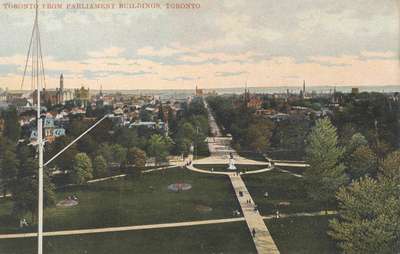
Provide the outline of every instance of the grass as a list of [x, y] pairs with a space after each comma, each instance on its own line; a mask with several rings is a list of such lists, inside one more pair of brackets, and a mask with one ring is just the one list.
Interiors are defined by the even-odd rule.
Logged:
[[[230, 165], [226, 164], [194, 164], [193, 166], [196, 168], [206, 170], [212, 171], [211, 170], [213, 167], [214, 171], [225, 172], [235, 172], [235, 170], [229, 170], [228, 167]], [[238, 164], [234, 166], [236, 166], [237, 170], [242, 171], [249, 171], [263, 169], [268, 167], [268, 165], [250, 165]]]
[[[308, 198], [304, 179], [285, 173], [274, 170], [262, 173], [242, 176], [251, 195], [257, 204], [262, 214], [266, 215], [275, 213], [278, 208], [281, 213], [312, 212], [324, 210], [324, 208], [318, 203]], [[280, 202], [290, 202], [290, 205], [286, 206], [279, 205]], [[269, 195], [268, 198], [263, 197], [266, 191]], [[334, 209], [334, 207], [330, 207], [329, 209]]]
[[[62, 254], [92, 253], [101, 254], [115, 253], [113, 254], [138, 253], [144, 254], [157, 253], [228, 253], [237, 254], [256, 253], [255, 248], [245, 222], [234, 222], [236, 223], [219, 224], [190, 227], [163, 229], [156, 229], [136, 231], [69, 236], [47, 237], [44, 240], [44, 252], [49, 254], [53, 253]], [[28, 254], [35, 253], [36, 247], [36, 238], [24, 239], [0, 240], [0, 253], [15, 254]]]
[[[45, 209], [44, 227], [46, 231], [55, 230], [91, 228], [132, 225], [151, 224], [224, 218], [232, 217], [232, 210], [239, 209], [239, 207], [228, 178], [224, 176], [220, 176], [201, 174], [178, 168], [174, 168], [161, 172], [154, 172], [146, 174], [141, 177], [113, 180], [81, 186], [69, 187], [57, 191], [57, 201], [63, 200], [67, 196], [75, 194], [80, 198], [78, 206], [67, 208], [54, 207]], [[18, 221], [10, 217], [12, 201], [8, 200], [0, 200], [0, 233], [15, 232], [22, 232], [18, 227]], [[168, 185], [177, 182], [184, 182], [192, 185], [192, 189], [177, 193], [167, 190]], [[211, 212], [201, 211], [197, 206], [207, 206], [212, 208]]]
[[282, 218], [278, 220], [274, 219], [266, 220], [267, 226], [281, 254], [335, 254], [340, 252], [336, 247], [335, 242], [327, 234], [329, 220], [333, 216], [314, 216], [312, 217], [302, 217]]
[[282, 150], [276, 149], [267, 152], [267, 156], [275, 160], [304, 160], [305, 158], [304, 150]]
[[238, 152], [240, 156], [245, 157], [245, 158], [254, 160], [259, 161], [267, 161], [267, 160], [261, 153], [253, 152], [247, 152], [241, 151], [239, 150]]

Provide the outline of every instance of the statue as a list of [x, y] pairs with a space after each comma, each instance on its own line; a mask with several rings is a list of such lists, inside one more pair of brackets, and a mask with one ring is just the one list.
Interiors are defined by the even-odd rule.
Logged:
[[229, 164], [228, 169], [231, 170], [235, 170], [237, 169], [235, 165], [233, 164], [235, 163], [232, 153], [230, 153]]

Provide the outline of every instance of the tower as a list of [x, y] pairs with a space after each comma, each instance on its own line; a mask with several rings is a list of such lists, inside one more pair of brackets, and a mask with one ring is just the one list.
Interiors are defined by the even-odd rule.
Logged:
[[305, 96], [306, 92], [306, 87], [305, 80], [303, 80], [303, 96]]
[[60, 76], [59, 87], [59, 103], [63, 103], [64, 101], [64, 80], [62, 72]]

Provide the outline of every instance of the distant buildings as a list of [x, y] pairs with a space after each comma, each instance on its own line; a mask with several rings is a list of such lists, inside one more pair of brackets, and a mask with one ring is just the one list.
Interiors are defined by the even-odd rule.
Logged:
[[354, 87], [351, 89], [351, 93], [354, 94], [358, 94], [359, 92], [359, 88], [355, 87]]
[[[46, 142], [50, 143], [54, 142], [56, 138], [62, 136], [66, 135], [66, 131], [63, 125], [65, 121], [62, 120], [62, 116], [58, 116], [54, 117], [51, 113], [47, 113], [43, 124], [43, 135]], [[37, 139], [37, 129], [34, 127], [32, 127], [30, 138], [31, 145], [36, 145]], [[25, 124], [30, 124], [31, 120]]]
[[263, 101], [259, 96], [255, 95], [251, 95], [248, 89], [245, 89], [245, 92], [243, 96], [244, 102], [245, 107], [255, 109], [259, 109], [262, 107]]
[[[43, 89], [42, 93], [41, 94], [41, 100], [43, 104], [48, 105], [52, 105], [65, 104], [65, 102], [73, 99], [74, 95], [72, 91], [64, 89], [64, 79], [63, 74], [60, 75], [59, 84], [59, 88], [56, 88], [56, 90], [51, 90]], [[37, 103], [37, 92], [36, 90], [32, 93], [33, 103], [35, 106]]]
[[196, 87], [195, 92], [195, 96], [203, 96], [204, 95], [203, 90], [203, 89], [198, 88], [197, 84]]
[[82, 86], [81, 88], [77, 89], [74, 90], [74, 100], [80, 102], [82, 106], [83, 105], [87, 106], [90, 100], [90, 93], [89, 88], [86, 89]]

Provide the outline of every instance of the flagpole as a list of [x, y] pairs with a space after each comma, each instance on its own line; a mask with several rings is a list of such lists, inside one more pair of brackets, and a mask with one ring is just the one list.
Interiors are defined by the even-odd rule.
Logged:
[[35, 75], [37, 86], [37, 122], [38, 144], [38, 158], [39, 162], [38, 179], [38, 240], [38, 254], [43, 254], [43, 141], [41, 111], [41, 95], [42, 85], [39, 78], [39, 50], [40, 44], [39, 46], [38, 15], [38, 0], [36, 0], [35, 13], [35, 27], [36, 37], [35, 35], [36, 43], [36, 71]]

